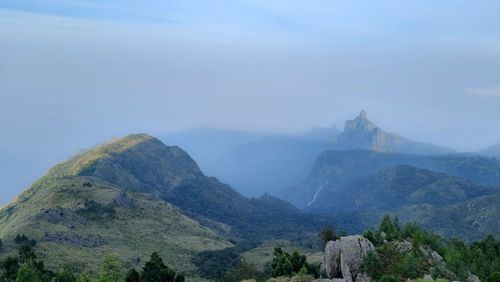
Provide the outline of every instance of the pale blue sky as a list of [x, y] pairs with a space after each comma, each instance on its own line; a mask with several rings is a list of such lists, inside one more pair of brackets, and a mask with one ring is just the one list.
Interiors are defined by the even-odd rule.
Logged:
[[[156, 133], [201, 126], [284, 132], [301, 131], [316, 124], [327, 125], [334, 122], [342, 129], [344, 120], [365, 109], [373, 120], [384, 128], [415, 140], [426, 141], [463, 150], [474, 150], [500, 142], [500, 19], [500, 1], [268, 1], [54, 0], [0, 0], [0, 153], [0, 179], [12, 179], [0, 193], [0, 201], [11, 198], [54, 163], [79, 150], [112, 137], [134, 132]], [[25, 176], [26, 166], [32, 167], [35, 172]]]

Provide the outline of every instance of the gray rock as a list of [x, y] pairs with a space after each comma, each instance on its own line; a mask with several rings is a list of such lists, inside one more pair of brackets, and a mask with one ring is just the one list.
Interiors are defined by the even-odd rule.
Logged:
[[[335, 241], [328, 242], [325, 248], [325, 254], [323, 266], [329, 278], [342, 278], [347, 282], [351, 282], [356, 281], [357, 276], [361, 271], [362, 259], [371, 251], [375, 252], [375, 248], [371, 242], [362, 236], [356, 235], [354, 236], [350, 236], [342, 237]], [[360, 279], [370, 277], [360, 276]], [[362, 281], [372, 281], [371, 280], [359, 280]]]
[[367, 275], [369, 274], [362, 272], [360, 274], [359, 272], [356, 276], [355, 282], [371, 282], [372, 280], [370, 276]]
[[405, 253], [411, 251], [413, 248], [413, 243], [407, 240], [403, 240], [401, 241], [396, 241], [390, 242], [399, 253]]
[[481, 281], [477, 276], [473, 274], [469, 274], [468, 279], [467, 277], [467, 282], [481, 282]]
[[60, 207], [53, 208], [43, 209], [35, 215], [35, 219], [48, 222], [54, 224], [64, 224], [70, 226], [74, 226], [75, 224], [80, 225], [87, 225], [87, 220], [75, 212], [69, 209]]
[[121, 206], [128, 208], [130, 208], [132, 207], [134, 202], [132, 198], [128, 196], [128, 194], [124, 192], [120, 192], [122, 193], [119, 193], [112, 199], [111, 203], [116, 205]]
[[433, 281], [433, 279], [431, 275], [428, 274], [424, 276], [423, 279], [424, 280], [429, 281]]
[[66, 244], [78, 246], [85, 247], [93, 248], [105, 245], [106, 241], [99, 236], [91, 236], [83, 238], [78, 235], [70, 233], [50, 233], [46, 232], [43, 237], [43, 241], [50, 242], [64, 243]]
[[420, 252], [424, 257], [429, 264], [434, 264], [439, 263], [443, 261], [443, 259], [439, 254], [428, 247], [426, 246], [422, 246], [421, 244], [418, 249]]

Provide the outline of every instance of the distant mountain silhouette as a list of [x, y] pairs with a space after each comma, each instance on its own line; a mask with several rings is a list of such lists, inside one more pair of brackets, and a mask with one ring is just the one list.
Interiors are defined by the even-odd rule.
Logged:
[[493, 145], [485, 149], [478, 151], [478, 154], [486, 156], [489, 156], [496, 157], [500, 158], [500, 144], [495, 144], [497, 145]]
[[451, 149], [425, 143], [415, 142], [392, 133], [387, 133], [368, 119], [366, 112], [362, 111], [356, 119], [346, 121], [344, 130], [340, 133], [335, 125], [328, 127], [322, 127], [316, 126], [305, 132], [296, 134], [267, 134], [237, 131], [212, 129], [198, 129], [164, 135], [162, 138], [166, 143], [175, 144], [187, 149], [199, 164], [204, 172], [217, 177], [237, 190], [247, 196], [259, 196], [266, 192], [278, 196], [283, 189], [295, 185], [308, 176], [317, 156], [327, 150], [334, 150], [366, 149], [387, 152], [394, 152], [416, 154], [428, 154], [432, 155], [452, 153]]
[[369, 120], [365, 111], [361, 111], [358, 117], [353, 120], [346, 121], [344, 130], [335, 142], [336, 149], [365, 149], [390, 152], [396, 152], [416, 154], [441, 154], [454, 152], [455, 150], [426, 143], [416, 142], [410, 140], [393, 133], [388, 133]]

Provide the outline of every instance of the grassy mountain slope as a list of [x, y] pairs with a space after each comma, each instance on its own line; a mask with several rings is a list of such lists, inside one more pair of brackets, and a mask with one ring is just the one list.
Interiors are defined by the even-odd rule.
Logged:
[[228, 241], [200, 223], [186, 216], [176, 207], [150, 194], [134, 192], [125, 192], [120, 188], [93, 177], [77, 176], [69, 176], [61, 178], [45, 177], [36, 182], [31, 188], [2, 210], [0, 214], [0, 236], [5, 243], [6, 254], [14, 252], [17, 247], [12, 241], [16, 234], [23, 233], [37, 240], [37, 253], [51, 267], [59, 267], [67, 264], [84, 268], [95, 269], [105, 255], [115, 253], [127, 266], [138, 266], [154, 251], [158, 251], [170, 265], [191, 275], [195, 274], [196, 268], [191, 264], [190, 257], [197, 252], [224, 248], [232, 245]]
[[165, 145], [155, 138], [144, 134], [129, 136], [98, 146], [55, 167], [23, 193], [12, 203], [0, 211], [0, 236], [6, 243], [7, 254], [16, 250], [11, 240], [17, 233], [23, 233], [39, 241], [37, 253], [48, 259], [49, 266], [60, 266], [70, 262], [74, 265], [85, 262], [93, 269], [105, 253], [116, 253], [126, 265], [137, 266], [154, 250], [158, 251], [173, 268], [194, 275], [195, 269], [190, 260], [196, 253], [224, 248], [232, 245], [229, 238], [239, 240], [261, 240], [288, 237], [308, 236], [315, 233], [319, 227], [331, 221], [331, 216], [309, 216], [284, 201], [265, 195], [258, 199], [247, 199], [215, 178], [205, 176], [188, 154], [178, 147]]

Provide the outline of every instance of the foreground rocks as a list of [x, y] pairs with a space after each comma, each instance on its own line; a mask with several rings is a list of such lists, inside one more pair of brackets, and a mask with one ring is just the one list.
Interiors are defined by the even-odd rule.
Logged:
[[370, 252], [376, 252], [373, 244], [367, 239], [358, 235], [354, 236], [346, 236], [334, 241], [329, 241], [325, 248], [325, 255], [323, 265], [328, 277], [340, 280], [334, 280], [339, 282], [342, 280], [348, 282], [358, 281], [359, 282], [367, 282], [372, 280], [366, 273], [362, 273], [361, 268], [364, 257]]

